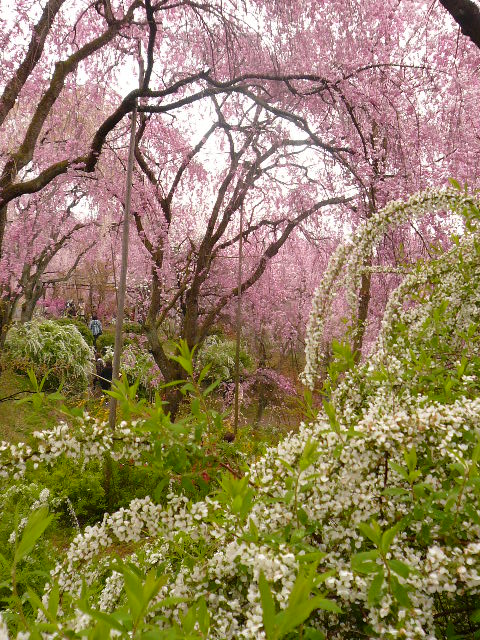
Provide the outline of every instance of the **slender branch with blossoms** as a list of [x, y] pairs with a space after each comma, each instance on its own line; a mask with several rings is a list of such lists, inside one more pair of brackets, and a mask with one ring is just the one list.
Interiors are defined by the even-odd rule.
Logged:
[[[351, 324], [355, 326], [358, 302], [358, 294], [361, 284], [362, 273], [370, 268], [366, 264], [366, 259], [390, 227], [398, 227], [411, 220], [418, 219], [433, 212], [451, 211], [456, 212], [463, 207], [478, 206], [478, 199], [452, 188], [441, 191], [428, 190], [412, 196], [406, 201], [394, 201], [370, 218], [357, 233], [351, 243], [340, 245], [332, 257], [324, 276], [313, 298], [306, 339], [306, 365], [301, 379], [308, 387], [313, 388], [319, 372], [319, 367], [325, 356], [323, 336], [323, 329], [328, 318], [333, 301], [341, 289], [345, 292]], [[403, 288], [399, 290], [398, 299], [402, 299]], [[413, 284], [409, 279], [407, 287]]]
[[101, 459], [108, 452], [114, 460], [129, 460], [137, 464], [141, 463], [142, 454], [150, 450], [152, 445], [148, 438], [139, 435], [135, 422], [129, 426], [123, 421], [113, 435], [105, 422], [91, 417], [87, 415], [77, 419], [74, 428], [65, 422], [61, 422], [51, 429], [33, 432], [32, 437], [36, 444], [29, 445], [23, 442], [15, 444], [4, 441], [0, 442], [0, 477], [6, 478], [12, 476], [18, 480], [23, 478], [30, 464], [33, 469], [37, 469], [39, 465], [52, 465], [62, 456], [79, 462], [84, 465], [93, 459]]

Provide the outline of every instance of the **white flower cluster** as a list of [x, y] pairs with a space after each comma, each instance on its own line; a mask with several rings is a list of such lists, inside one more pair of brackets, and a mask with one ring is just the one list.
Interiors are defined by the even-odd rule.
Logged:
[[[306, 336], [306, 365], [301, 379], [308, 387], [313, 388], [318, 374], [318, 368], [323, 358], [323, 329], [331, 307], [332, 302], [341, 288], [345, 290], [351, 316], [354, 320], [357, 314], [358, 298], [362, 275], [367, 268], [366, 263], [374, 248], [389, 227], [393, 225], [399, 226], [410, 220], [416, 219], [434, 211], [457, 211], [466, 207], [475, 207], [479, 202], [474, 198], [454, 189], [448, 189], [443, 191], [428, 190], [412, 196], [406, 201], [393, 201], [369, 219], [354, 237], [352, 243], [339, 246], [331, 259], [321, 282], [314, 295]], [[425, 275], [421, 272], [412, 276], [414, 281], [418, 276], [425, 281]], [[411, 286], [411, 280], [405, 286]], [[398, 299], [403, 299], [399, 292]]]
[[108, 451], [114, 460], [131, 460], [136, 463], [140, 463], [142, 453], [149, 450], [151, 446], [147, 438], [139, 436], [135, 429], [135, 423], [130, 426], [123, 422], [112, 432], [107, 423], [85, 415], [77, 420], [75, 425], [71, 426], [65, 422], [61, 422], [50, 430], [38, 431], [31, 434], [36, 444], [28, 445], [22, 442], [15, 444], [4, 441], [0, 442], [0, 477], [13, 477], [19, 480], [25, 473], [29, 462], [35, 470], [39, 464], [53, 464], [55, 460], [64, 455], [69, 458], [81, 461], [85, 464], [93, 459], [102, 457]]
[[[249, 518], [259, 535], [255, 541], [218, 502], [209, 498], [193, 504], [183, 497], [170, 494], [166, 508], [154, 505], [150, 499], [134, 500], [129, 508], [105, 517], [102, 523], [77, 536], [53, 574], [63, 590], [77, 596], [82, 584], [105, 584], [97, 602], [106, 611], [114, 609], [122, 599], [122, 577], [115, 570], [108, 551], [118, 543], [135, 542], [135, 563], [146, 570], [155, 565], [170, 577], [158, 596], [158, 601], [167, 596], [191, 599], [205, 596], [211, 617], [210, 638], [264, 638], [258, 581], [261, 569], [271, 584], [278, 605], [285, 608], [305, 545], [324, 553], [323, 569], [334, 573], [326, 583], [330, 594], [348, 615], [344, 617], [318, 611], [315, 624], [333, 639], [357, 637], [358, 629], [352, 606], [382, 638], [435, 638], [435, 598], [439, 593], [452, 596], [480, 594], [480, 512], [474, 490], [469, 486], [451, 502], [452, 465], [463, 464], [467, 476], [480, 419], [480, 400], [460, 399], [451, 405], [425, 404], [424, 398], [405, 400], [401, 406], [381, 390], [355, 425], [355, 436], [347, 436], [351, 423], [342, 423], [338, 434], [323, 416], [315, 425], [303, 425], [298, 434], [290, 435], [252, 466], [250, 479], [259, 489]], [[369, 602], [368, 594], [374, 576], [355, 573], [350, 562], [353, 554], [373, 548], [359, 531], [359, 525], [375, 517], [383, 529], [404, 521], [391, 547], [388, 557], [408, 564], [407, 573], [396, 577], [409, 596], [409, 604], [399, 605], [385, 584], [378, 603]], [[413, 489], [396, 470], [405, 466], [404, 453], [415, 447], [419, 461], [429, 460], [429, 467], [419, 480], [425, 488], [412, 499]], [[436, 508], [451, 512], [450, 530], [447, 536], [441, 523], [426, 517], [412, 518], [412, 506], [420, 507], [424, 493]], [[309, 468], [299, 471], [299, 460], [308, 443], [317, 442], [317, 454]], [[177, 620], [187, 605], [178, 603], [158, 617], [158, 626]], [[301, 522], [305, 530], [301, 548], [285, 534]], [[292, 500], [292, 487], [297, 483], [297, 498]], [[423, 543], [424, 527], [428, 526], [428, 535]], [[456, 534], [461, 541], [451, 543]]]
[[[81, 630], [91, 623], [74, 605], [84, 583], [91, 587], [91, 604], [109, 613], [125, 603], [126, 596], [115, 550], [132, 551], [126, 559], [145, 573], [153, 568], [167, 577], [148, 615], [159, 629], [178, 623], [191, 602], [203, 596], [210, 615], [209, 640], [265, 639], [259, 581], [263, 571], [278, 607], [285, 609], [300, 566], [314, 556], [324, 574], [323, 595], [341, 606], [342, 614], [316, 610], [307, 622], [331, 640], [363, 637], [416, 640], [435, 640], [442, 618], [439, 604], [447, 600], [452, 611], [465, 612], [465, 603], [480, 603], [480, 399], [475, 386], [480, 375], [480, 354], [476, 336], [480, 313], [480, 250], [473, 226], [449, 253], [407, 277], [389, 302], [379, 340], [368, 362], [347, 372], [329, 398], [331, 410], [268, 450], [249, 470], [249, 487], [255, 490], [249, 514], [242, 520], [222, 493], [195, 503], [171, 492], [164, 507], [147, 498], [139, 499], [77, 535], [53, 571], [51, 581], [59, 584], [62, 596], [63, 628]], [[368, 222], [354, 245], [340, 247], [317, 294], [311, 318], [305, 379], [313, 385], [319, 356], [323, 323], [336, 290], [343, 282], [349, 292], [356, 292], [366, 258], [388, 225], [428, 211], [475, 206], [475, 201], [456, 191], [421, 194], [404, 203], [393, 203]], [[124, 425], [114, 438], [105, 426], [89, 420], [73, 435], [65, 425], [36, 439], [41, 443], [35, 450], [24, 445], [0, 446], [0, 468], [23, 474], [28, 460], [50, 462], [62, 454], [87, 460], [112, 447], [116, 456], [134, 457], [149, 446]], [[43, 601], [47, 603], [51, 587], [47, 585]], [[423, 303], [412, 304], [413, 292]]]

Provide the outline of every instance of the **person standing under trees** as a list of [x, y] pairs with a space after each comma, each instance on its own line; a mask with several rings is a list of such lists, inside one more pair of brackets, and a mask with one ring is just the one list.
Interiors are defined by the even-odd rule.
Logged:
[[103, 391], [108, 391], [111, 389], [113, 373], [113, 364], [111, 360], [107, 360], [107, 361], [101, 371], [99, 378], [100, 386]]
[[93, 314], [91, 320], [89, 324], [89, 328], [92, 333], [93, 339], [93, 344], [96, 350], [96, 343], [98, 336], [102, 335], [102, 325], [96, 314]]

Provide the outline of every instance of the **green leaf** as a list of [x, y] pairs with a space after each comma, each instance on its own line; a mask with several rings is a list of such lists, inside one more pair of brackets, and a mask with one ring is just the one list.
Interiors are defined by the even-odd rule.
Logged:
[[40, 391], [38, 383], [37, 378], [33, 369], [29, 368], [27, 372], [28, 377], [32, 386], [35, 391]]
[[278, 461], [289, 471], [293, 474], [295, 473], [295, 471], [291, 465], [288, 462], [281, 458], [278, 458]]
[[358, 526], [359, 529], [364, 536], [373, 542], [376, 546], [380, 547], [381, 541], [381, 530], [378, 524], [375, 520], [372, 520], [371, 524], [364, 523], [360, 523]]
[[460, 191], [462, 191], [462, 188], [460, 184], [456, 179], [452, 178], [448, 178], [448, 180], [452, 186], [456, 189]]
[[398, 474], [406, 481], [408, 482], [408, 477], [409, 475], [407, 470], [401, 466], [396, 463], [390, 461], [389, 463], [389, 467], [395, 471]]
[[202, 596], [196, 604], [196, 615], [199, 628], [202, 633], [206, 636], [210, 627], [210, 617], [205, 600]]
[[408, 490], [402, 488], [396, 487], [387, 487], [382, 493], [386, 496], [396, 496], [409, 495], [409, 494]]
[[343, 612], [334, 601], [318, 596], [316, 596], [298, 604], [293, 607], [289, 605], [286, 609], [277, 614], [276, 618], [277, 626], [275, 638], [281, 638], [292, 631], [308, 619], [312, 612], [319, 609], [338, 614]]
[[480, 609], [478, 609], [474, 611], [471, 616], [471, 621], [475, 623], [480, 623]]
[[412, 447], [410, 451], [404, 451], [404, 458], [408, 468], [409, 472], [411, 472], [415, 470], [417, 465], [417, 456], [415, 447]]
[[221, 381], [222, 380], [218, 378], [213, 382], [203, 391], [202, 395], [205, 397], [209, 395], [212, 391], [220, 385]]
[[160, 388], [163, 389], [170, 388], [168, 387], [178, 386], [185, 383], [185, 380], [183, 379], [179, 379], [166, 383], [162, 384]]
[[15, 551], [14, 561], [15, 565], [31, 551], [50, 523], [53, 519], [53, 515], [48, 515], [48, 507], [41, 507], [41, 508], [33, 512], [30, 516], [24, 529], [22, 537]]
[[259, 537], [259, 531], [252, 518], [250, 518], [249, 521], [249, 531], [254, 541], [258, 541]]
[[267, 640], [273, 640], [276, 638], [275, 631], [275, 616], [276, 612], [275, 603], [268, 583], [262, 570], [259, 577], [259, 586], [262, 608], [262, 615], [264, 628]]
[[411, 603], [409, 598], [407, 589], [401, 584], [395, 576], [391, 576], [391, 589], [393, 595], [400, 605], [407, 608], [411, 606]]
[[177, 356], [170, 356], [170, 360], [171, 359], [177, 362], [188, 374], [192, 376], [193, 374], [193, 368], [192, 361], [181, 355]]
[[198, 384], [200, 384], [208, 373], [212, 365], [212, 363], [207, 363], [202, 369], [198, 377]]
[[384, 574], [383, 567], [379, 567], [379, 571], [372, 581], [369, 588], [367, 598], [368, 604], [373, 605], [377, 603], [380, 599], [384, 580]]
[[406, 579], [409, 575], [411, 570], [409, 566], [403, 562], [396, 559], [391, 559], [387, 561], [389, 568], [400, 576]]
[[381, 567], [376, 561], [380, 556], [380, 553], [377, 549], [373, 550], [356, 554], [351, 558], [351, 563], [352, 569], [358, 573], [364, 574], [368, 574], [375, 573], [379, 571]]
[[[77, 603], [80, 610], [88, 614], [92, 618], [98, 622], [103, 623], [102, 626], [106, 627], [107, 631], [110, 631], [110, 629], [115, 629], [125, 634], [127, 633], [127, 629], [112, 615], [104, 612], [91, 609], [83, 604], [81, 605]], [[110, 633], [105, 637], [110, 637]], [[94, 636], [100, 638], [102, 636]]]
[[122, 571], [124, 578], [125, 592], [126, 592], [129, 608], [133, 619], [136, 620], [139, 616], [143, 607], [142, 597], [141, 596], [143, 591], [141, 581], [135, 574], [126, 567], [123, 567]]
[[59, 587], [58, 583], [55, 583], [51, 590], [49, 594], [48, 601], [48, 610], [52, 617], [54, 620], [57, 616], [59, 601], [60, 594]]
[[383, 553], [386, 554], [389, 550], [394, 539], [400, 528], [399, 523], [393, 527], [385, 531], [382, 535], [380, 547]]

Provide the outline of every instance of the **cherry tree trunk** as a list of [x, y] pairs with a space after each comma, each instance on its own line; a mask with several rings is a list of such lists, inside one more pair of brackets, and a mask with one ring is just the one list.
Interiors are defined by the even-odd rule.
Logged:
[[[359, 295], [358, 312], [353, 343], [353, 350], [355, 361], [359, 362], [362, 352], [363, 344], [368, 316], [368, 312], [371, 295], [371, 273], [368, 271], [362, 274], [360, 291]], [[365, 268], [371, 266], [371, 258], [368, 258], [364, 263]]]

